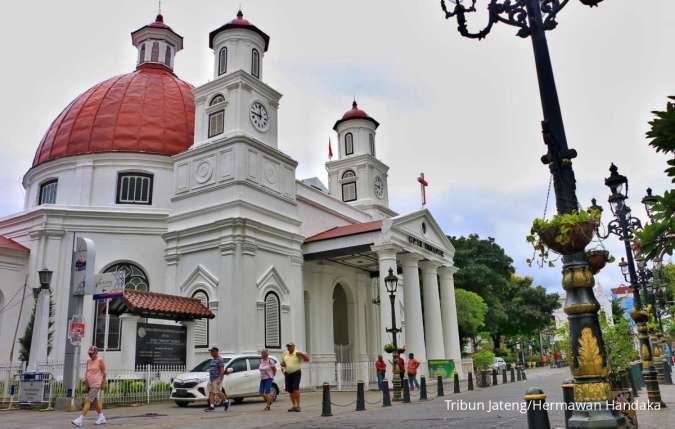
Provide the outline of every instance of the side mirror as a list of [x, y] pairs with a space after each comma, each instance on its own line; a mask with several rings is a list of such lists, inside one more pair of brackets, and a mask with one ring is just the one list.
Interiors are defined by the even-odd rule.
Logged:
[[226, 374], [230, 374], [234, 372], [234, 369], [230, 367], [226, 369], [225, 372]]

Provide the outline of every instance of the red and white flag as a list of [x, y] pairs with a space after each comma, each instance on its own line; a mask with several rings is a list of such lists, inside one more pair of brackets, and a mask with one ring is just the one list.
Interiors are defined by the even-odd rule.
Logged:
[[333, 154], [330, 139], [329, 137], [328, 148], [328, 154], [329, 160], [332, 160]]

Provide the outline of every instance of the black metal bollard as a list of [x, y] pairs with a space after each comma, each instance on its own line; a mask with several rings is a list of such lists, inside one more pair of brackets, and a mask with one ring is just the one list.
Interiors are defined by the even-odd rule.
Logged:
[[441, 397], [444, 396], [443, 383], [443, 379], [441, 375], [437, 376], [437, 397]]
[[574, 395], [574, 379], [565, 379], [562, 384], [563, 396], [563, 401], [566, 405], [564, 413], [565, 419], [565, 428], [568, 428], [568, 422], [571, 417], [573, 413]]
[[492, 384], [493, 386], [497, 386], [498, 385], [497, 376], [497, 371], [498, 370], [494, 369], [492, 371]]
[[510, 382], [512, 382], [512, 383], [516, 381], [515, 376], [515, 371], [513, 366], [511, 366], [510, 371]]
[[321, 416], [332, 416], [331, 404], [330, 391], [330, 385], [327, 383], [323, 383], [323, 389], [322, 408], [322, 412]]
[[468, 387], [467, 390], [472, 391], [470, 390], [474, 390], [473, 375], [473, 373], [469, 371], [467, 379], [468, 383]]
[[455, 371], [454, 376], [454, 393], [460, 393], [460, 382], [458, 374]]
[[410, 403], [410, 394], [409, 383], [407, 379], [403, 379], [405, 380], [402, 380], [402, 400], [400, 400], [404, 403]]
[[502, 384], [507, 384], [508, 382], [507, 375], [507, 371], [508, 370], [504, 369], [502, 371]]
[[391, 406], [391, 399], [389, 389], [388, 381], [384, 378], [382, 385], [383, 403], [383, 407], [386, 407]]
[[420, 381], [420, 395], [419, 399], [422, 400], [427, 400], [427, 389], [426, 380], [425, 376], [421, 376]]
[[517, 381], [522, 381], [522, 371], [521, 367], [518, 367], [517, 370]]
[[550, 429], [550, 423], [547, 410], [544, 405], [546, 396], [541, 388], [533, 387], [526, 391], [524, 399], [527, 404], [527, 413], [528, 429]]
[[358, 381], [357, 386], [357, 388], [356, 411], [361, 411], [365, 410], [365, 397], [364, 382], [362, 381]]

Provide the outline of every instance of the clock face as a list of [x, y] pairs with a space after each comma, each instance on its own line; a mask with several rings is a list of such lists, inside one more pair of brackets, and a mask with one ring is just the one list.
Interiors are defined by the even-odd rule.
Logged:
[[266, 131], [269, 126], [269, 116], [267, 111], [265, 107], [262, 103], [256, 101], [252, 103], [249, 114], [251, 122], [255, 128], [259, 131]]
[[374, 192], [377, 198], [382, 199], [384, 195], [384, 184], [382, 179], [378, 176], [376, 176], [374, 180]]

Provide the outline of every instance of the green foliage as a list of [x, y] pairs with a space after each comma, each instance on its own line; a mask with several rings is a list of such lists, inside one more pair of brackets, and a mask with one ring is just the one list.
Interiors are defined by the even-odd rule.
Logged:
[[[646, 135], [648, 139], [651, 139], [649, 143], [656, 151], [671, 155], [675, 153], [675, 105], [671, 102], [667, 102], [666, 111], [652, 111], [656, 118], [649, 122], [650, 128]], [[672, 182], [675, 183], [675, 158], [672, 158], [667, 161], [668, 166], [665, 171], [668, 176], [672, 178]], [[675, 100], [675, 97], [669, 96], [669, 100]]]
[[[30, 357], [30, 352], [35, 320], [35, 313], [37, 304], [37, 300], [34, 300], [31, 316], [22, 336], [18, 339], [19, 347], [19, 360], [23, 362], [28, 362]], [[51, 352], [53, 340], [53, 329], [55, 313], [55, 305], [53, 297], [53, 291], [50, 291], [50, 295], [48, 315], [49, 319], [48, 324], [48, 339], [47, 337], [48, 344], [47, 355]], [[42, 360], [46, 361], [48, 356], [44, 356]]]
[[656, 201], [651, 208], [653, 215], [653, 220], [646, 225], [642, 231], [638, 231], [637, 235], [640, 240], [640, 253], [644, 255], [647, 259], [653, 259], [665, 254], [672, 255], [675, 248], [675, 190], [665, 191], [664, 196], [656, 196]]
[[614, 383], [619, 383], [629, 368], [632, 361], [637, 359], [637, 353], [634, 347], [633, 340], [633, 336], [627, 319], [621, 318], [618, 322], [613, 325], [608, 325], [604, 319], [600, 319], [602, 334], [609, 362], [610, 371], [609, 376], [610, 380]]
[[597, 210], [582, 211], [574, 212], [575, 213], [557, 214], [549, 220], [539, 218], [535, 218], [533, 221], [530, 234], [526, 238], [527, 242], [533, 246], [535, 253], [534, 257], [526, 260], [530, 267], [537, 260], [540, 266], [547, 264], [550, 268], [554, 266], [555, 259], [551, 258], [549, 250], [542, 239], [542, 235], [549, 231], [556, 231], [555, 242], [566, 246], [570, 241], [572, 232], [575, 226], [581, 223], [590, 222], [599, 222], [601, 213]]
[[489, 350], [485, 349], [477, 352], [473, 354], [473, 364], [476, 370], [482, 370], [489, 369], [492, 365], [494, 361], [495, 356], [493, 352]]
[[619, 322], [619, 320], [624, 319], [624, 310], [620, 300], [616, 298], [613, 298], [611, 302], [612, 308], [611, 306], [612, 312], [612, 319], [615, 324]]
[[473, 337], [479, 333], [485, 322], [485, 318], [488, 308], [483, 299], [476, 293], [459, 288], [455, 289], [456, 299], [456, 306], [458, 318], [459, 333], [461, 338]]
[[159, 382], [152, 385], [150, 390], [152, 391], [150, 392], [164, 392], [171, 391], [172, 389], [171, 384], [166, 382]]
[[395, 350], [395, 348], [393, 344], [392, 343], [388, 343], [384, 345], [383, 348], [386, 353], [393, 353]]
[[560, 351], [569, 358], [571, 355], [571, 346], [569, 334], [569, 325], [568, 321], [566, 321], [561, 327], [556, 330], [556, 336], [562, 339], [555, 341], [555, 349]]
[[509, 318], [504, 322], [500, 328], [501, 333], [511, 336], [523, 335], [524, 336], [538, 336], [538, 331], [544, 329], [550, 325], [553, 311], [560, 307], [559, 295], [555, 293], [547, 293], [546, 289], [540, 286], [533, 286], [533, 278], [513, 275], [508, 284], [508, 299], [507, 303]]

